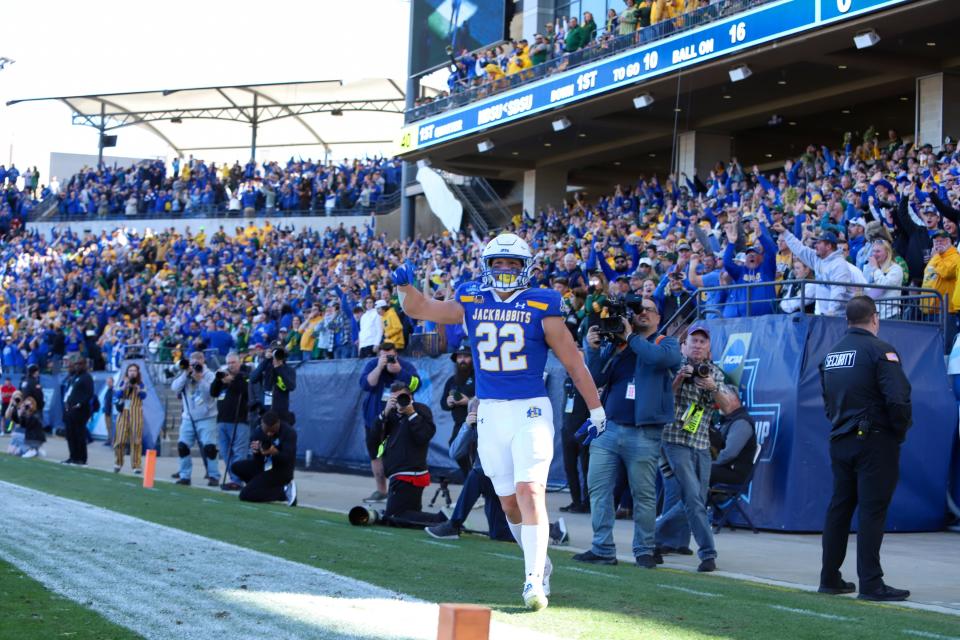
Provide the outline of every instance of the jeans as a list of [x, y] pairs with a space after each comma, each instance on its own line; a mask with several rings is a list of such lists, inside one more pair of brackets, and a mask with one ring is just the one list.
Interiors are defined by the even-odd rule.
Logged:
[[349, 359], [355, 357], [355, 350], [353, 345], [349, 344], [345, 345], [341, 345], [334, 348], [334, 359]]
[[495, 492], [491, 481], [484, 475], [480, 469], [475, 467], [469, 471], [464, 481], [462, 489], [450, 518], [450, 522], [458, 527], [462, 527], [464, 522], [481, 494], [485, 500], [484, 508], [489, 530], [488, 534], [491, 539], [513, 541], [512, 535], [510, 531], [498, 497]]
[[240, 485], [241, 479], [232, 470], [233, 463], [248, 458], [250, 447], [250, 428], [246, 422], [240, 422], [235, 425], [231, 423], [217, 423], [219, 453], [225, 464], [225, 469], [229, 471], [231, 481]]
[[[711, 461], [709, 449], [698, 450], [683, 445], [663, 443], [662, 451], [673, 472], [675, 482], [666, 482], [664, 511], [656, 523], [656, 540], [658, 545], [677, 547], [688, 546], [690, 531], [698, 544], [698, 555], [701, 560], [714, 559], [717, 555], [711, 527], [705, 505], [709, 484]], [[686, 530], [686, 540], [682, 538]]]
[[[216, 426], [215, 417], [198, 420], [192, 420], [186, 415], [182, 418], [178, 442], [184, 444], [189, 448], [196, 442], [201, 449], [206, 445], [215, 444], [216, 436]], [[191, 480], [192, 470], [192, 458], [188, 455], [179, 459], [179, 474], [181, 479]], [[220, 474], [216, 459], [206, 458], [207, 475], [214, 480], [219, 480]]]
[[661, 441], [661, 429], [654, 427], [625, 427], [608, 420], [606, 432], [591, 442], [588, 481], [592, 526], [594, 534], [592, 548], [594, 554], [607, 558], [616, 556], [613, 532], [615, 518], [614, 489], [621, 460], [625, 466], [633, 498], [634, 537], [633, 542], [633, 552], [635, 556], [652, 555], [655, 547], [656, 496], [655, 485]]

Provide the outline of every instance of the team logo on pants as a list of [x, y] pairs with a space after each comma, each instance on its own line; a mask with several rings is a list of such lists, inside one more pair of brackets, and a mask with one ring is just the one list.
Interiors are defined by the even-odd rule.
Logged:
[[539, 417], [542, 415], [541, 409], [537, 407], [530, 407], [526, 413], [527, 417], [531, 419]]

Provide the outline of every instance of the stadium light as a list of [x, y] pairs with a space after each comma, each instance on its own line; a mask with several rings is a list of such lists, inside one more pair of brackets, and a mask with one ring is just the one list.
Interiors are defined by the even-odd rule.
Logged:
[[555, 132], [560, 132], [568, 128], [572, 125], [571, 121], [565, 116], [551, 122], [552, 127]]
[[7, 65], [15, 63], [15, 60], [5, 57], [0, 56], [0, 70], [4, 69]]
[[483, 153], [491, 151], [495, 146], [492, 140], [488, 139], [485, 139], [478, 142], [477, 146], [478, 152]]
[[748, 65], [744, 64], [732, 68], [728, 71], [731, 82], [738, 82], [747, 79], [752, 75], [752, 71]]
[[874, 29], [871, 29], [866, 31], [859, 33], [854, 36], [854, 42], [857, 49], [861, 49], [868, 48], [875, 45], [880, 41], [880, 37]]
[[646, 93], [641, 95], [634, 98], [633, 102], [635, 109], [642, 109], [648, 107], [654, 103], [654, 99], [650, 93]]

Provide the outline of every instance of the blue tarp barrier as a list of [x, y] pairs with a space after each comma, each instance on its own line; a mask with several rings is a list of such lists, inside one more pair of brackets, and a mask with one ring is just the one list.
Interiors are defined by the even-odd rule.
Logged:
[[[102, 408], [104, 404], [104, 396], [106, 392], [106, 379], [111, 376], [117, 382], [128, 364], [139, 364], [147, 393], [143, 402], [144, 420], [143, 445], [144, 449], [157, 449], [157, 444], [165, 418], [165, 412], [144, 362], [140, 360], [124, 361], [124, 368], [119, 372], [90, 372], [94, 382], [94, 388]], [[41, 382], [45, 393], [44, 424], [57, 429], [63, 427], [62, 408], [62, 400], [60, 396], [61, 382], [66, 377], [65, 373], [45, 375], [41, 373]], [[95, 439], [106, 439], [106, 430], [101, 409], [91, 417], [88, 428]], [[114, 415], [114, 424], [118, 416], [115, 410]]]
[[[749, 496], [749, 511], [754, 523], [761, 528], [801, 532], [820, 532], [833, 487], [829, 458], [829, 424], [824, 413], [818, 368], [819, 362], [847, 330], [844, 320], [837, 318], [794, 316], [768, 316], [753, 318], [709, 320], [715, 357], [729, 374], [741, 369], [740, 387], [744, 403], [756, 420], [761, 453]], [[897, 347], [906, 373], [911, 382], [914, 423], [901, 450], [900, 480], [888, 514], [887, 531], [928, 531], [942, 529], [945, 523], [945, 499], [957, 426], [956, 406], [944, 363], [942, 333], [934, 326], [889, 322], [881, 323], [880, 337]]]
[[[298, 456], [302, 459], [308, 449], [312, 451], [313, 464], [357, 471], [369, 471], [369, 460], [365, 445], [362, 412], [363, 393], [358, 383], [366, 359], [309, 362], [297, 368], [297, 389], [291, 396], [291, 409], [297, 416]], [[450, 412], [440, 409], [441, 395], [447, 378], [454, 374], [454, 365], [447, 356], [435, 358], [404, 358], [418, 369], [422, 384], [415, 394], [415, 400], [427, 405], [433, 410], [437, 433], [430, 445], [428, 464], [434, 472], [452, 475], [459, 472], [457, 466], [448, 456], [447, 449], [453, 426]], [[556, 454], [550, 472], [549, 481], [552, 486], [563, 486], [566, 482], [561, 459], [560, 430], [562, 423], [563, 384], [565, 376], [562, 366], [551, 354], [547, 367], [547, 385], [554, 409]]]

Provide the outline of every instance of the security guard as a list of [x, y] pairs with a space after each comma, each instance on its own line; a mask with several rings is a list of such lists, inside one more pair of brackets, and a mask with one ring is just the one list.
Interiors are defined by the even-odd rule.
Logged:
[[898, 480], [900, 447], [912, 422], [911, 387], [903, 371], [898, 354], [894, 347], [876, 337], [879, 330], [879, 317], [873, 300], [866, 296], [856, 296], [849, 301], [846, 308], [848, 331], [844, 338], [831, 349], [820, 366], [821, 381], [827, 417], [831, 422], [830, 446], [831, 464], [834, 476], [834, 492], [827, 512], [822, 539], [823, 555], [819, 592], [829, 594], [852, 593], [855, 585], [842, 579], [840, 569], [845, 556], [853, 511], [859, 506], [857, 557], [860, 599], [878, 601], [902, 601], [909, 597], [910, 591], [890, 587], [884, 583], [879, 557], [887, 511]]

